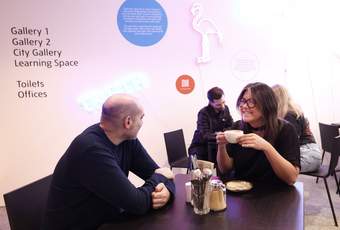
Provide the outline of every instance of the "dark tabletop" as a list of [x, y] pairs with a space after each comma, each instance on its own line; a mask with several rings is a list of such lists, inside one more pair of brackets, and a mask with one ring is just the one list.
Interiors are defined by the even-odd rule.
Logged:
[[189, 179], [187, 174], [179, 174], [175, 176], [176, 192], [176, 197], [173, 203], [159, 210], [153, 211], [143, 216], [137, 217], [130, 216], [118, 221], [101, 226], [99, 230], [128, 229], [143, 229], [147, 230], [154, 229], [164, 230], [197, 229], [206, 229], [210, 230], [225, 229], [235, 229], [240, 230], [242, 229], [253, 230], [261, 229], [280, 230], [304, 229], [303, 197], [303, 184], [297, 181], [294, 186], [278, 187], [271, 187], [264, 185], [255, 185], [253, 189], [247, 192], [239, 193], [235, 193], [227, 192], [227, 209], [224, 211], [210, 213], [202, 216], [194, 214], [192, 206], [185, 202], [185, 184]]

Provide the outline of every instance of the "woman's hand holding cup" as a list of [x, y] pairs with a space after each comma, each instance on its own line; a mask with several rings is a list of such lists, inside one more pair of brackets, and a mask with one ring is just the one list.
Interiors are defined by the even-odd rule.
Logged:
[[228, 142], [224, 134], [224, 132], [217, 132], [216, 135], [216, 143], [219, 145], [223, 145], [228, 144]]

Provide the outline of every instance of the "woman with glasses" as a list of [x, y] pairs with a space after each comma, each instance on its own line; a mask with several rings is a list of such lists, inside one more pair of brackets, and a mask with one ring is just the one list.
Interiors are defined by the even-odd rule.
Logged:
[[279, 117], [288, 121], [294, 126], [297, 132], [299, 141], [300, 149], [301, 172], [311, 172], [316, 170], [320, 167], [321, 163], [322, 154], [320, 149], [316, 142], [314, 137], [310, 129], [308, 119], [304, 115], [301, 109], [291, 98], [286, 88], [280, 85], [274, 85], [272, 88], [276, 96], [278, 103], [278, 115]]
[[300, 154], [297, 134], [293, 126], [287, 122], [278, 118], [277, 112], [278, 106], [273, 90], [267, 84], [257, 82], [246, 85], [241, 92], [237, 100], [237, 107], [240, 112], [242, 120], [235, 122], [232, 129], [239, 129], [244, 131], [244, 135], [239, 137], [236, 144], [228, 143], [223, 133], [219, 133], [216, 138], [218, 146], [217, 161], [220, 171], [226, 173], [233, 171], [233, 177], [236, 179], [246, 180], [254, 183], [261, 182], [279, 184], [294, 184], [299, 173], [300, 165]]

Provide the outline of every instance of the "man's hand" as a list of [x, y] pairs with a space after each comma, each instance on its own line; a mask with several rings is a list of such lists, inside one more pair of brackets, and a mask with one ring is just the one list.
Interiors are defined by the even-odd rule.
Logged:
[[152, 203], [153, 209], [157, 209], [162, 207], [167, 203], [170, 198], [170, 193], [166, 187], [163, 183], [159, 183], [155, 188], [155, 190], [156, 191], [152, 192]]
[[159, 168], [155, 170], [155, 174], [156, 173], [160, 174], [164, 176], [168, 179], [173, 179], [174, 177], [173, 173], [169, 168], [165, 168], [165, 167], [163, 168]]

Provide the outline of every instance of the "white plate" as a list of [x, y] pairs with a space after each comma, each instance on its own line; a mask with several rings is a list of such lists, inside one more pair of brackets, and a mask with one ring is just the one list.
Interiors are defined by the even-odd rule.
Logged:
[[226, 189], [233, 192], [238, 192], [247, 191], [253, 188], [253, 184], [247, 181], [238, 180], [234, 180], [226, 183]]

